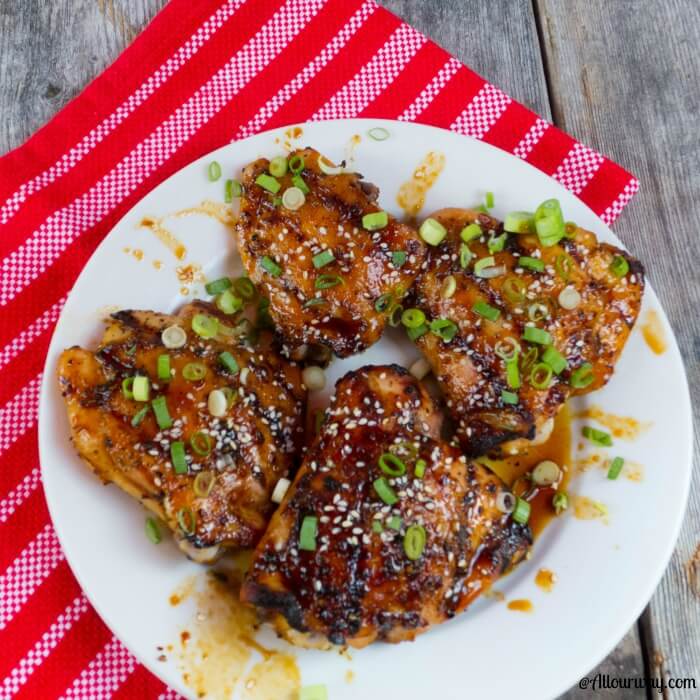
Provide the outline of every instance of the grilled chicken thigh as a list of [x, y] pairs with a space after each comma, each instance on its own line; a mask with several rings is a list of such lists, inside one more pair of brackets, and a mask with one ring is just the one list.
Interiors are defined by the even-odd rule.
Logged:
[[506, 506], [512, 497], [498, 477], [479, 464], [467, 461], [459, 449], [439, 440], [441, 416], [423, 388], [404, 369], [394, 366], [360, 368], [340, 379], [320, 432], [256, 550], [241, 592], [242, 600], [270, 614], [282, 633], [296, 630], [323, 635], [333, 643], [362, 647], [378, 639], [393, 642], [408, 640], [459, 612], [527, 553], [532, 538], [528, 526], [515, 523]]
[[[536, 234], [504, 234], [502, 223], [485, 214], [463, 209], [444, 209], [431, 216], [448, 230], [442, 242], [431, 248], [425, 268], [414, 289], [414, 305], [426, 315], [425, 323], [415, 332], [417, 344], [428, 360], [447, 397], [447, 404], [457, 423], [457, 434], [467, 455], [485, 454], [502, 444], [505, 451], [514, 452], [533, 439], [545, 440], [558, 410], [569, 396], [593, 391], [607, 383], [639, 312], [644, 286], [643, 266], [626, 252], [598, 240], [594, 234], [569, 224], [567, 236], [554, 246], [542, 247]], [[476, 229], [459, 236], [466, 226], [477, 222], [482, 234], [464, 243]], [[429, 324], [438, 322], [438, 333], [431, 332]]]
[[[270, 301], [270, 313], [278, 330], [293, 347], [311, 344], [327, 345], [339, 358], [360, 352], [376, 342], [383, 332], [389, 315], [413, 282], [425, 255], [425, 248], [414, 229], [380, 213], [376, 202], [378, 190], [355, 173], [325, 174], [319, 166], [320, 153], [309, 148], [292, 153], [286, 162], [298, 172], [273, 178], [268, 170], [278, 171], [268, 160], [262, 158], [248, 165], [243, 172], [243, 193], [236, 231], [239, 250], [247, 274]], [[369, 223], [363, 216], [378, 213], [380, 220]], [[297, 201], [287, 206], [290, 191], [297, 196]], [[297, 208], [302, 192], [295, 189], [305, 190], [304, 203]]]
[[[271, 333], [263, 332], [256, 347], [248, 347], [236, 337], [224, 334], [229, 320], [209, 304], [198, 302], [185, 306], [178, 317], [146, 311], [123, 311], [113, 314], [97, 352], [74, 347], [62, 352], [57, 376], [68, 411], [72, 440], [79, 454], [105, 482], [112, 482], [143, 503], [168, 524], [189, 556], [203, 561], [213, 559], [222, 547], [250, 547], [256, 543], [265, 529], [273, 506], [269, 498], [277, 480], [290, 474], [301, 443], [305, 394], [299, 367], [276, 354]], [[164, 348], [162, 331], [175, 325], [184, 330], [183, 347]], [[148, 401], [139, 401], [139, 390], [144, 377], [148, 377]], [[163, 381], [158, 376], [168, 362], [170, 378]], [[204, 319], [204, 337], [193, 330]]]

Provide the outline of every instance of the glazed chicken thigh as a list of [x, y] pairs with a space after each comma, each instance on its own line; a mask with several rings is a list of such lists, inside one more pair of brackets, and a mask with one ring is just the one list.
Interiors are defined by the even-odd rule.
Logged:
[[255, 347], [248, 346], [226, 328], [230, 320], [210, 304], [198, 302], [185, 306], [177, 317], [146, 311], [123, 311], [113, 314], [97, 352], [75, 347], [63, 351], [58, 366], [59, 385], [68, 411], [72, 441], [81, 457], [106, 483], [113, 482], [160, 517], [175, 534], [182, 548], [195, 560], [213, 560], [223, 547], [251, 547], [264, 532], [272, 509], [270, 495], [279, 478], [290, 475], [303, 437], [303, 418], [306, 396], [299, 367], [277, 355], [270, 332], [262, 333]]
[[[360, 352], [378, 340], [386, 325], [388, 317], [411, 285], [424, 258], [425, 248], [415, 230], [380, 211], [376, 203], [378, 190], [355, 173], [337, 171], [315, 150], [308, 148], [272, 162], [262, 158], [248, 165], [243, 171], [240, 213], [236, 228], [239, 251], [248, 275], [270, 301], [270, 314], [277, 328], [292, 348], [312, 344], [325, 345], [341, 358]], [[279, 172], [275, 166], [286, 172], [274, 178], [269, 172]]]
[[433, 401], [417, 381], [399, 366], [383, 366], [358, 369], [341, 379], [317, 437], [257, 548], [240, 597], [271, 617], [281, 632], [295, 641], [299, 632], [319, 635], [334, 643], [362, 647], [376, 640], [392, 642], [407, 640], [457, 614], [527, 553], [532, 538], [528, 527], [515, 522], [507, 507], [515, 499], [498, 478], [483, 466], [467, 460], [459, 449], [440, 440], [441, 417]]
[[486, 214], [464, 209], [443, 209], [430, 217], [444, 226], [447, 232], [440, 244], [431, 247], [425, 268], [413, 290], [419, 326], [411, 331], [447, 397], [448, 412], [455, 418], [458, 436], [467, 455], [484, 454], [502, 446], [505, 452], [517, 451], [533, 439], [545, 440], [556, 414], [568, 397], [601, 388], [609, 379], [639, 313], [644, 287], [644, 273], [641, 264], [624, 251], [598, 240], [594, 234], [567, 223], [567, 236], [554, 245], [543, 246], [535, 234], [505, 233], [501, 222]]

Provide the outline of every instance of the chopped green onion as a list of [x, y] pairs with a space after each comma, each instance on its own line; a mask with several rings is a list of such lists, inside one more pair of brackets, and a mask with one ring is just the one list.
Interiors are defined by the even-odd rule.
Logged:
[[474, 265], [474, 272], [477, 276], [481, 276], [484, 270], [495, 265], [495, 258], [492, 256], [488, 256], [477, 261]]
[[382, 532], [383, 528], [382, 524], [380, 520], [373, 520], [372, 524], [372, 528], [373, 532], [378, 534]]
[[402, 519], [399, 515], [394, 515], [389, 519], [387, 523], [387, 527], [396, 531], [400, 531], [402, 524]]
[[441, 338], [444, 342], [450, 342], [455, 336], [459, 330], [457, 325], [449, 319], [442, 318], [431, 321], [430, 326], [430, 331]]
[[138, 427], [144, 419], [150, 410], [150, 406], [145, 406], [139, 410], [133, 417], [130, 424], [134, 427]]
[[328, 700], [328, 693], [325, 685], [315, 685], [311, 686], [306, 686], [300, 689], [299, 694], [299, 700]]
[[182, 371], [182, 374], [185, 379], [189, 381], [198, 381], [204, 378], [207, 372], [207, 368], [204, 364], [197, 362], [193, 362], [185, 365]]
[[552, 505], [557, 515], [560, 515], [563, 511], [567, 509], [569, 505], [569, 501], [567, 493], [559, 490], [558, 492], [554, 494], [552, 501]]
[[237, 374], [239, 371], [239, 366], [236, 360], [230, 352], [225, 351], [220, 354], [218, 358], [220, 363], [229, 373], [233, 374]]
[[157, 544], [161, 542], [161, 536], [159, 528], [157, 523], [152, 517], [148, 517], [145, 522], [145, 531], [148, 538], [153, 544]]
[[162, 354], [158, 356], [157, 363], [157, 373], [159, 380], [165, 381], [169, 381], [171, 378], [171, 373], [170, 356], [167, 354]]
[[389, 138], [390, 132], [382, 127], [376, 127], [371, 129], [367, 132], [370, 137], [374, 140], [379, 141], [383, 141]]
[[380, 296], [375, 302], [374, 307], [377, 312], [383, 313], [389, 310], [393, 302], [393, 295], [390, 293], [385, 293]]
[[520, 345], [512, 336], [507, 336], [497, 342], [494, 351], [498, 357], [507, 362], [515, 360], [520, 352]]
[[413, 561], [418, 560], [421, 556], [425, 548], [427, 536], [425, 528], [417, 523], [407, 528], [404, 538], [403, 545], [406, 556]]
[[282, 205], [287, 209], [291, 211], [296, 211], [302, 207], [305, 203], [306, 199], [304, 192], [298, 187], [288, 187], [284, 192], [282, 198]]
[[315, 281], [315, 289], [321, 290], [331, 288], [343, 284], [343, 278], [337, 275], [322, 274]]
[[398, 327], [401, 323], [401, 319], [404, 309], [402, 305], [398, 304], [392, 307], [388, 315], [388, 322], [391, 327]]
[[319, 269], [329, 264], [335, 260], [335, 257], [333, 251], [329, 249], [327, 249], [316, 255], [312, 259], [313, 264], [316, 269]]
[[460, 247], [460, 267], [465, 270], [474, 255], [467, 244], [463, 243]]
[[275, 178], [268, 174], [262, 173], [256, 178], [255, 182], [264, 189], [274, 194], [275, 194], [281, 189], [281, 185]]
[[401, 318], [402, 324], [408, 328], [416, 328], [424, 324], [426, 319], [425, 313], [421, 310], [417, 308], [411, 308], [404, 311]]
[[388, 505], [392, 505], [398, 502], [398, 497], [393, 489], [385, 477], [380, 477], [373, 482], [374, 490], [384, 503]]
[[414, 477], [421, 479], [424, 477], [427, 465], [426, 460], [422, 459], [418, 459], [415, 464], [414, 471]]
[[201, 337], [205, 339], [209, 339], [215, 337], [218, 332], [218, 321], [215, 317], [211, 317], [204, 314], [196, 314], [192, 319], [191, 325], [194, 332]]
[[571, 386], [576, 389], [582, 389], [587, 387], [593, 382], [595, 377], [592, 365], [587, 362], [571, 372], [570, 383]]
[[544, 352], [541, 358], [543, 362], [551, 367], [555, 374], [559, 375], [568, 367], [568, 363], [565, 357], [553, 346], [548, 346]]
[[491, 321], [496, 321], [500, 316], [500, 310], [482, 301], [476, 301], [472, 307], [473, 312]]
[[548, 246], [555, 245], [565, 236], [565, 224], [558, 199], [548, 199], [538, 206], [534, 214], [535, 228], [539, 239], [543, 246]]
[[221, 165], [216, 161], [214, 161], [209, 164], [208, 169], [208, 176], [209, 180], [213, 182], [219, 180], [221, 176], [222, 172]]
[[183, 507], [178, 510], [176, 515], [178, 523], [181, 529], [185, 534], [190, 536], [194, 534], [196, 530], [196, 516], [190, 507]]
[[279, 277], [282, 273], [282, 269], [271, 257], [267, 256], [263, 256], [260, 260], [260, 264], [263, 269], [273, 277]]
[[407, 328], [407, 334], [410, 340], [414, 341], [428, 332], [428, 328], [427, 324], [423, 324], [415, 328]]
[[607, 474], [607, 478], [610, 480], [616, 480], [619, 476], [621, 472], [624, 465], [624, 459], [618, 456], [613, 459]]
[[379, 230], [385, 228], [388, 224], [388, 214], [384, 211], [379, 211], [366, 214], [362, 217], [362, 225], [365, 230], [372, 231]]
[[512, 303], [519, 303], [524, 301], [526, 297], [526, 290], [527, 286], [523, 279], [513, 276], [505, 278], [501, 287], [502, 292], [508, 301]]
[[471, 223], [464, 227], [460, 233], [460, 238], [464, 243], [468, 243], [473, 240], [480, 237], [483, 232], [482, 228], [480, 227], [478, 223]]
[[284, 176], [286, 174], [288, 167], [288, 162], [286, 157], [282, 156], [277, 156], [270, 161], [269, 166], [269, 171], [271, 175], [277, 178]]
[[523, 211], [515, 211], [506, 215], [503, 227], [505, 231], [520, 234], [532, 233], [534, 230], [534, 222], [532, 213]]
[[316, 297], [307, 300], [303, 305], [303, 308], [310, 308], [315, 306], [327, 304], [328, 302], [325, 298]]
[[447, 299], [451, 298], [454, 294], [457, 288], [457, 283], [455, 277], [452, 275], [448, 275], [444, 280], [442, 285], [440, 294], [443, 299]]
[[198, 473], [195, 478], [193, 484], [193, 490], [196, 496], [200, 498], [207, 498], [210, 494], [216, 480], [216, 475], [210, 471], [204, 471]]
[[401, 268], [405, 263], [407, 259], [407, 253], [403, 251], [392, 251], [392, 262], [393, 266], [397, 268]]
[[518, 363], [516, 358], [506, 363], [506, 367], [507, 383], [510, 388], [515, 389], [520, 388], [521, 384], [520, 373]]
[[187, 473], [187, 463], [185, 453], [185, 447], [183, 441], [173, 441], [170, 445], [170, 451], [171, 459], [175, 473], [179, 474], [183, 474]]
[[514, 521], [520, 524], [527, 524], [531, 511], [531, 507], [529, 502], [519, 497], [516, 497], [516, 502], [515, 507], [512, 513], [512, 517]]
[[399, 477], [406, 473], [406, 465], [400, 458], [390, 452], [388, 452], [381, 455], [378, 461], [379, 466], [382, 471], [389, 476], [394, 477]]
[[122, 380], [121, 386], [124, 397], [132, 401], [134, 397], [133, 392], [134, 377], [127, 377]]
[[300, 175], [296, 174], [292, 178], [292, 182], [294, 187], [298, 188], [305, 195], [310, 193], [310, 189], [306, 182]]
[[571, 271], [572, 271], [574, 264], [573, 260], [570, 255], [566, 253], [562, 253], [556, 258], [555, 265], [555, 269], [558, 275], [566, 282], [569, 280]]
[[506, 232], [498, 236], [492, 236], [489, 240], [487, 244], [489, 252], [494, 253], [503, 251], [508, 235]]
[[288, 162], [288, 166], [290, 171], [294, 174], [300, 173], [304, 170], [305, 164], [303, 157], [299, 155], [294, 155]]
[[493, 208], [495, 204], [495, 200], [493, 192], [486, 192], [485, 203], [486, 208], [491, 209]]
[[235, 314], [243, 308], [243, 300], [233, 294], [231, 290], [227, 289], [216, 297], [216, 304], [217, 308], [227, 315]]
[[595, 445], [601, 447], [609, 447], [613, 445], [612, 436], [608, 433], [589, 426], [584, 426], [582, 429], [582, 435]]
[[629, 264], [626, 258], [620, 255], [616, 255], [613, 259], [610, 265], [610, 270], [612, 274], [619, 278], [624, 277], [629, 271]]
[[165, 396], [159, 396], [151, 402], [156, 421], [160, 430], [166, 430], [172, 427], [173, 423], [169, 413]]
[[133, 383], [133, 394], [134, 400], [141, 402], [145, 402], [149, 400], [150, 394], [150, 382], [148, 376], [135, 376]]
[[301, 525], [299, 537], [299, 549], [307, 551], [314, 551], [316, 548], [317, 525], [318, 521], [316, 516], [305, 516]]
[[542, 345], [552, 345], [552, 337], [547, 331], [531, 326], [526, 326], [521, 337], [526, 341]]
[[212, 441], [210, 437], [207, 433], [200, 431], [196, 431], [190, 438], [190, 445], [195, 453], [201, 456], [206, 456], [210, 454], [212, 447]]
[[531, 385], [538, 390], [545, 390], [550, 386], [552, 378], [552, 368], [548, 365], [541, 362], [534, 365], [530, 371], [529, 380]]
[[230, 278], [224, 277], [213, 281], [206, 284], [205, 287], [207, 293], [213, 296], [221, 293], [228, 289], [232, 286], [232, 282]]
[[231, 203], [234, 197], [238, 197], [242, 193], [242, 189], [240, 183], [232, 179], [227, 179], [225, 182], [225, 188], [224, 199], [226, 203]]
[[501, 393], [501, 399], [504, 404], [511, 404], [513, 405], [518, 404], [519, 398], [518, 400], [518, 395], [510, 391], [502, 390]]
[[245, 301], [249, 301], [255, 298], [256, 294], [256, 290], [254, 285], [250, 279], [246, 277], [240, 277], [233, 281], [233, 289], [238, 297], [242, 298]]
[[445, 227], [438, 221], [432, 218], [427, 218], [421, 225], [419, 229], [420, 235], [424, 241], [430, 245], [435, 246], [439, 245], [441, 241], [445, 238], [447, 231]]
[[540, 259], [527, 256], [520, 256], [517, 264], [521, 267], [532, 270], [538, 272], [542, 272], [545, 267], [544, 262]]
[[531, 321], [539, 321], [548, 319], [550, 315], [550, 309], [545, 304], [538, 302], [528, 305], [528, 316]]

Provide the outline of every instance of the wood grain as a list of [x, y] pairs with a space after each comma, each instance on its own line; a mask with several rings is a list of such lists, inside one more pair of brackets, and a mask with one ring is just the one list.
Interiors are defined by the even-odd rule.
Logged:
[[[558, 0], [538, 0], [547, 69], [555, 118], [568, 132], [626, 165], [640, 178], [643, 187], [614, 228], [620, 237], [647, 265], [648, 275], [673, 325], [686, 366], [692, 398], [700, 395], [700, 212], [700, 137], [698, 128], [700, 108], [700, 60], [697, 49], [700, 38], [700, 3], [675, 0], [639, 3], [632, 0], [591, 0], [563, 3]], [[694, 677], [700, 689], [700, 561], [695, 561], [700, 543], [700, 493], [696, 467], [685, 523], [671, 563], [645, 614], [642, 625], [650, 667], [670, 677]], [[700, 414], [695, 408], [695, 467], [698, 463]], [[700, 690], [692, 691], [668, 691], [668, 697], [699, 697]], [[673, 464], [655, 465], [666, 470], [673, 479]]]

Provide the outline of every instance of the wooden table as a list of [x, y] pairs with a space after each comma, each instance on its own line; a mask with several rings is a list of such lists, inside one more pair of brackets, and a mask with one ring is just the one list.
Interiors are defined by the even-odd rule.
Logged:
[[[380, 0], [385, 5], [498, 86], [581, 141], [621, 162], [641, 179], [642, 189], [614, 228], [626, 245], [648, 265], [649, 277], [672, 321], [686, 364], [692, 396], [700, 395], [700, 92], [700, 2], [692, 0]], [[67, 102], [116, 57], [166, 1], [159, 0], [0, 0], [0, 153], [17, 146]], [[694, 677], [700, 683], [700, 576], [700, 539], [700, 494], [692, 488], [687, 516], [673, 559], [657, 591], [637, 623], [597, 670], [616, 676]], [[607, 692], [609, 698], [644, 698], [645, 691]], [[573, 688], [564, 698], [592, 698], [591, 692]], [[699, 692], [669, 691], [668, 697], [698, 697]], [[655, 465], [674, 479], [673, 464]]]

